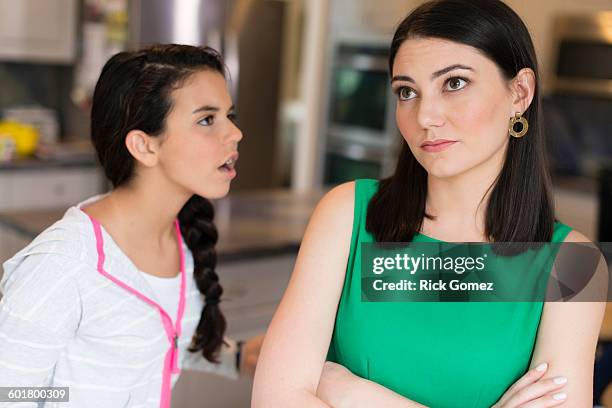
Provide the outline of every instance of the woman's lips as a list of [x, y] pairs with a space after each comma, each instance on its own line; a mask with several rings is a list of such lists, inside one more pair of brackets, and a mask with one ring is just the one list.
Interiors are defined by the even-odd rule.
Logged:
[[442, 141], [437, 141], [432, 143], [428, 141], [428, 144], [424, 144], [420, 147], [427, 152], [439, 152], [444, 150], [457, 143], [457, 141], [445, 140], [440, 140]]

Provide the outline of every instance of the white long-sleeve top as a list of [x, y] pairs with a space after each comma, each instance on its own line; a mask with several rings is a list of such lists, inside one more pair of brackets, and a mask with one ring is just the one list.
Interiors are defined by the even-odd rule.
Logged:
[[[90, 218], [79, 208], [96, 197], [68, 209], [63, 218], [47, 229], [3, 265], [4, 273], [0, 286], [3, 296], [0, 302], [0, 386], [46, 386], [69, 387], [70, 403], [46, 403], [46, 407], [160, 407], [163, 363], [169, 344], [158, 310], [101, 275], [97, 269], [96, 241]], [[179, 368], [211, 372], [232, 378], [238, 377], [235, 365], [235, 342], [227, 338], [230, 347], [223, 346], [219, 365], [208, 363], [200, 353], [192, 353], [187, 350], [200, 317], [203, 301], [193, 278], [193, 257], [185, 243], [186, 301], [179, 340]], [[155, 293], [142, 274], [102, 228], [105, 255], [104, 270], [156, 302]], [[17, 407], [37, 406], [35, 403], [17, 403]], [[172, 385], [176, 382], [178, 375], [172, 375]], [[0, 403], [0, 406], [12, 406], [12, 403]]]

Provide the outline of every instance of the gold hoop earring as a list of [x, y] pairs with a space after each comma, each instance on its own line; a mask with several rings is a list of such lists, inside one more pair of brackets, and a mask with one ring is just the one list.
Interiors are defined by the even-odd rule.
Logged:
[[[509, 131], [510, 135], [516, 138], [521, 138], [527, 133], [528, 129], [528, 121], [524, 118], [520, 112], [516, 112], [514, 117], [510, 118]], [[518, 124], [519, 130], [515, 129], [515, 126]]]

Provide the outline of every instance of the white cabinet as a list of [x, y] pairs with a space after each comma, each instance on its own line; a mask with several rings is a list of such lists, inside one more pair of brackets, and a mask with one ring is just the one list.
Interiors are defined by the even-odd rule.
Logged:
[[22, 210], [69, 207], [84, 199], [100, 193], [104, 186], [100, 170], [96, 167], [70, 167], [66, 168], [30, 169], [0, 171], [0, 211], [13, 210]]
[[74, 60], [76, 51], [77, 5], [77, 0], [0, 0], [0, 60], [70, 63]]
[[287, 285], [295, 262], [295, 253], [289, 255], [270, 257], [231, 263], [221, 263], [217, 269], [221, 284], [224, 289], [222, 309], [227, 317], [229, 334], [242, 337], [262, 331], [267, 327]]
[[[235, 339], [243, 339], [265, 331], [284, 292], [293, 269], [296, 254], [285, 255], [231, 263], [221, 263], [217, 269], [221, 284], [224, 289], [223, 301], [221, 306], [228, 323], [228, 335]], [[219, 408], [250, 408], [252, 379], [245, 377], [236, 381], [227, 379], [211, 374], [189, 371], [183, 371], [172, 392], [172, 408], [196, 408], [205, 406]]]

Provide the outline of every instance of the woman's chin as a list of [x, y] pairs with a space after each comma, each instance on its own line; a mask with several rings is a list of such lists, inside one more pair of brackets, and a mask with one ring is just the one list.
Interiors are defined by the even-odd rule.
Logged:
[[440, 165], [444, 163], [436, 163], [436, 165], [430, 166], [424, 166], [425, 169], [430, 177], [441, 178], [451, 178], [455, 177], [459, 175], [466, 170], [457, 166], [453, 166], [447, 165], [450, 163], [445, 163], [442, 165]]

